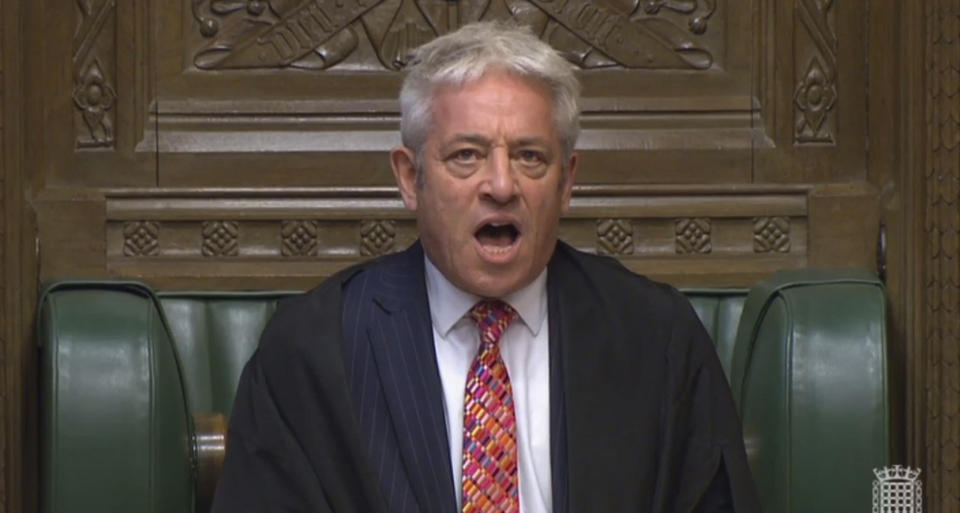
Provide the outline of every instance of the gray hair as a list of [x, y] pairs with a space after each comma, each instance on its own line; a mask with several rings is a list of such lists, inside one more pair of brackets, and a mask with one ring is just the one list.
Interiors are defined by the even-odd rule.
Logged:
[[434, 39], [415, 50], [408, 66], [400, 94], [402, 143], [420, 157], [432, 122], [431, 104], [434, 87], [440, 84], [459, 85], [482, 78], [488, 71], [502, 70], [520, 77], [534, 79], [546, 85], [552, 93], [555, 124], [563, 149], [563, 166], [567, 166], [579, 133], [579, 105], [580, 85], [573, 72], [573, 66], [548, 44], [535, 36], [528, 27], [509, 22], [494, 22], [469, 23], [456, 31]]

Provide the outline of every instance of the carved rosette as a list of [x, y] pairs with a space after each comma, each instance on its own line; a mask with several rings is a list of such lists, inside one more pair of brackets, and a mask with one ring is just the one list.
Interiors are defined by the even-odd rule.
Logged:
[[812, 58], [807, 71], [798, 85], [794, 96], [794, 100], [799, 112], [797, 120], [797, 142], [833, 142], [832, 130], [826, 130], [825, 123], [836, 102], [837, 96], [834, 80], [828, 76], [819, 58]]
[[633, 235], [633, 227], [631, 222], [626, 219], [603, 219], [597, 221], [597, 233], [596, 248], [598, 253], [608, 255], [628, 255], [633, 253], [634, 246]]
[[755, 253], [769, 253], [773, 252], [782, 253], [786, 253], [790, 251], [790, 219], [787, 217], [756, 217], [754, 221], [753, 229], [754, 233], [754, 243], [753, 245]]
[[835, 143], [836, 123], [834, 112], [837, 101], [837, 61], [838, 39], [832, 27], [834, 26], [833, 0], [798, 0], [796, 11], [798, 22], [805, 30], [797, 31], [795, 66], [797, 79], [794, 96], [795, 114], [795, 142], [799, 144], [828, 143]]
[[238, 248], [239, 223], [232, 221], [207, 221], [202, 224], [201, 237], [202, 235], [201, 251], [203, 256], [210, 257], [238, 256]]
[[281, 254], [286, 257], [316, 256], [318, 248], [318, 226], [316, 221], [305, 220], [283, 221], [281, 228]]
[[134, 257], [155, 256], [159, 254], [159, 241], [160, 223], [153, 221], [133, 221], [124, 223], [122, 228], [123, 238], [123, 254], [127, 257]]
[[703, 254], [710, 253], [712, 249], [711, 234], [711, 221], [707, 218], [680, 218], [675, 221], [675, 243], [676, 253], [681, 254]]
[[75, 120], [76, 146], [82, 149], [112, 147], [115, 141], [116, 107], [117, 96], [114, 83], [116, 61], [115, 34], [115, 14], [116, 0], [77, 0], [78, 26], [73, 59], [74, 85], [72, 97], [75, 110]]
[[360, 241], [359, 248], [361, 256], [376, 256], [388, 253], [393, 250], [397, 231], [395, 222], [390, 220], [372, 220], [362, 222], [359, 229]]
[[[709, 69], [722, 48], [706, 48], [703, 37], [720, 0], [652, 0], [640, 2], [598, 2], [594, 0], [506, 0], [500, 3], [481, 0], [195, 0], [191, 2], [193, 18], [191, 32], [198, 35], [193, 63], [200, 69], [295, 67], [309, 69], [326, 69], [347, 62], [352, 69], [399, 70], [406, 65], [411, 49], [469, 22], [494, 19], [510, 19], [526, 25], [578, 65], [585, 68], [616, 66], [634, 68]], [[359, 50], [372, 47], [373, 57]]]

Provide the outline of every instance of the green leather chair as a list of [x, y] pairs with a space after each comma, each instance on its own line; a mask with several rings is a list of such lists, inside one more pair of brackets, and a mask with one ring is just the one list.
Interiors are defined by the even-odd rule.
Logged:
[[[206, 510], [222, 460], [225, 426], [242, 366], [255, 348], [260, 333], [280, 298], [293, 292], [155, 292], [141, 283], [114, 281], [53, 283], [41, 297], [38, 315], [38, 341], [42, 350], [41, 512], [47, 513], [122, 511], [188, 513]], [[872, 468], [889, 464], [889, 453], [884, 291], [876, 278], [865, 272], [804, 270], [779, 273], [751, 289], [690, 289], [684, 290], [714, 341], [743, 416], [748, 452], [765, 511], [801, 513], [864, 510], [871, 502]]]

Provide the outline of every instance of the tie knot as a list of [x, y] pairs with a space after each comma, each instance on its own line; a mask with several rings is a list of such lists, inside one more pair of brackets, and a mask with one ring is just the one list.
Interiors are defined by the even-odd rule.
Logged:
[[495, 344], [500, 340], [501, 336], [508, 326], [518, 315], [516, 311], [508, 304], [500, 300], [486, 300], [478, 302], [471, 310], [470, 315], [471, 319], [476, 323], [479, 329], [481, 341], [485, 343]]

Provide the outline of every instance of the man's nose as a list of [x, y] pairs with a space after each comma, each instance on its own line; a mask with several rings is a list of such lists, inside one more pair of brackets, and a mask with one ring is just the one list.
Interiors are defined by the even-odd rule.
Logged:
[[500, 203], [505, 203], [511, 200], [514, 196], [516, 192], [516, 185], [511, 167], [511, 164], [508, 152], [499, 148], [493, 152], [489, 161], [488, 177], [486, 191], [490, 198]]

